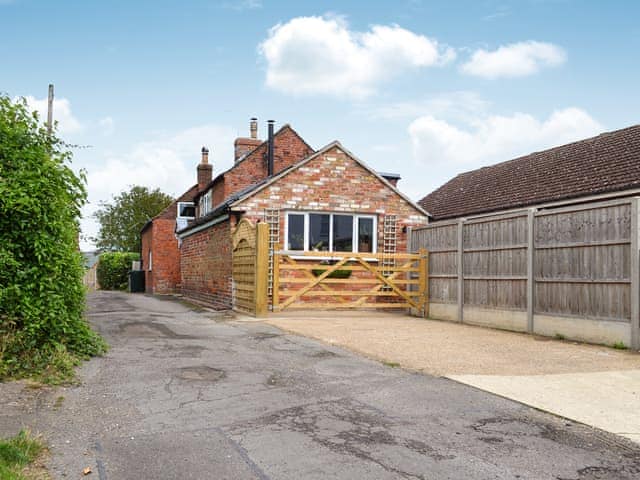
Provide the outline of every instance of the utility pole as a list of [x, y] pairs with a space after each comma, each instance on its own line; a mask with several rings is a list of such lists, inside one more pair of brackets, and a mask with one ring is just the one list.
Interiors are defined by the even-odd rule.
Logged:
[[52, 132], [53, 118], [53, 111], [54, 89], [54, 85], [49, 83], [48, 90], [48, 100], [47, 123], [47, 128], [50, 136]]

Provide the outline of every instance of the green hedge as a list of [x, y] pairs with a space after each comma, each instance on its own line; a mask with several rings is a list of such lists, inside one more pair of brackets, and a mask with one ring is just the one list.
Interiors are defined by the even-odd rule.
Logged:
[[131, 265], [132, 261], [138, 261], [140, 257], [138, 253], [130, 252], [108, 252], [100, 255], [97, 270], [97, 278], [101, 289], [106, 290], [126, 290], [128, 285], [128, 275], [131, 270]]
[[107, 346], [90, 328], [84, 317], [85, 291], [82, 281], [84, 271], [82, 258], [77, 247], [80, 211], [86, 200], [84, 172], [77, 176], [69, 165], [71, 154], [65, 144], [47, 131], [30, 111], [24, 99], [14, 101], [0, 93], [0, 380], [38, 375], [60, 374], [65, 378], [73, 374], [73, 365], [81, 358], [102, 353]]

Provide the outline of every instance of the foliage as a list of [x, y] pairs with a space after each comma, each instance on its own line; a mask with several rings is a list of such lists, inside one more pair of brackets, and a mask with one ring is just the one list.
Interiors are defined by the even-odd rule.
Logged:
[[628, 348], [625, 343], [621, 341], [617, 341], [611, 346], [615, 349], [621, 350], [625, 350]]
[[25, 478], [20, 472], [22, 468], [34, 461], [43, 450], [44, 446], [42, 442], [38, 437], [35, 437], [28, 431], [21, 430], [16, 436], [6, 440], [0, 440], [0, 479], [5, 480], [20, 480]]
[[126, 290], [128, 283], [128, 274], [131, 269], [131, 262], [139, 260], [139, 254], [134, 252], [107, 252], [101, 254], [97, 268], [97, 278], [101, 289], [106, 290]]
[[101, 208], [94, 215], [100, 224], [100, 228], [97, 238], [94, 239], [97, 247], [104, 250], [130, 252], [140, 252], [140, 231], [146, 223], [173, 202], [173, 198], [157, 189], [150, 191], [145, 187], [139, 186], [134, 186], [127, 192], [123, 192], [113, 198], [113, 203], [101, 202]]
[[53, 365], [52, 360], [64, 357], [73, 364], [81, 357], [102, 353], [106, 345], [90, 328], [83, 315], [84, 310], [83, 261], [77, 246], [80, 210], [86, 199], [84, 175], [76, 176], [68, 165], [71, 155], [63, 143], [39, 124], [37, 114], [30, 113], [24, 100], [13, 102], [6, 96], [0, 94], [0, 379], [41, 374]]

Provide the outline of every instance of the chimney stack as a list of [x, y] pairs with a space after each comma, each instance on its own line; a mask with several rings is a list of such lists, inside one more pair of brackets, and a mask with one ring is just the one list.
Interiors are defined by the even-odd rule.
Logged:
[[257, 118], [253, 117], [250, 120], [250, 137], [240, 137], [236, 139], [234, 143], [234, 147], [235, 153], [234, 152], [235, 162], [236, 162], [246, 154], [253, 150], [263, 142], [257, 138], [257, 133], [258, 127], [257, 122]]
[[198, 191], [201, 191], [211, 182], [213, 174], [213, 167], [208, 161], [209, 150], [203, 146], [201, 150], [201, 163], [197, 167], [197, 175]]
[[267, 169], [268, 177], [272, 176], [274, 172], [274, 120], [268, 120], [268, 148], [267, 165]]

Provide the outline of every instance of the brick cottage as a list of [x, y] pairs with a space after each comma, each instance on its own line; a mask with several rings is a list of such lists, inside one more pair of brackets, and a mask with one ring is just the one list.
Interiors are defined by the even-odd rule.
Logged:
[[195, 218], [195, 208], [192, 201], [198, 190], [198, 185], [194, 185], [160, 213], [144, 225], [141, 231], [141, 255], [142, 265], [145, 272], [145, 288], [147, 293], [163, 294], [180, 293], [181, 276], [178, 243], [175, 233], [178, 225], [186, 226], [188, 220]]
[[[288, 251], [406, 252], [407, 228], [426, 225], [427, 213], [397, 190], [398, 175], [377, 173], [335, 141], [315, 152], [290, 125], [285, 125], [273, 133], [273, 122], [269, 122], [268, 141], [257, 140], [257, 122], [252, 118], [249, 137], [235, 140], [235, 165], [211, 179], [211, 165], [208, 161], [208, 152], [204, 149], [201, 163], [198, 167], [198, 187], [193, 199], [195, 218], [177, 227], [177, 256], [173, 250], [170, 256], [179, 259], [180, 290], [188, 298], [205, 303], [217, 309], [232, 308], [232, 232], [240, 219], [247, 218], [253, 223], [267, 222], [276, 241]], [[148, 269], [157, 268], [156, 257], [160, 256], [155, 247], [161, 248], [160, 242], [150, 243]], [[394, 233], [393, 241], [383, 237], [383, 230], [392, 223]]]

